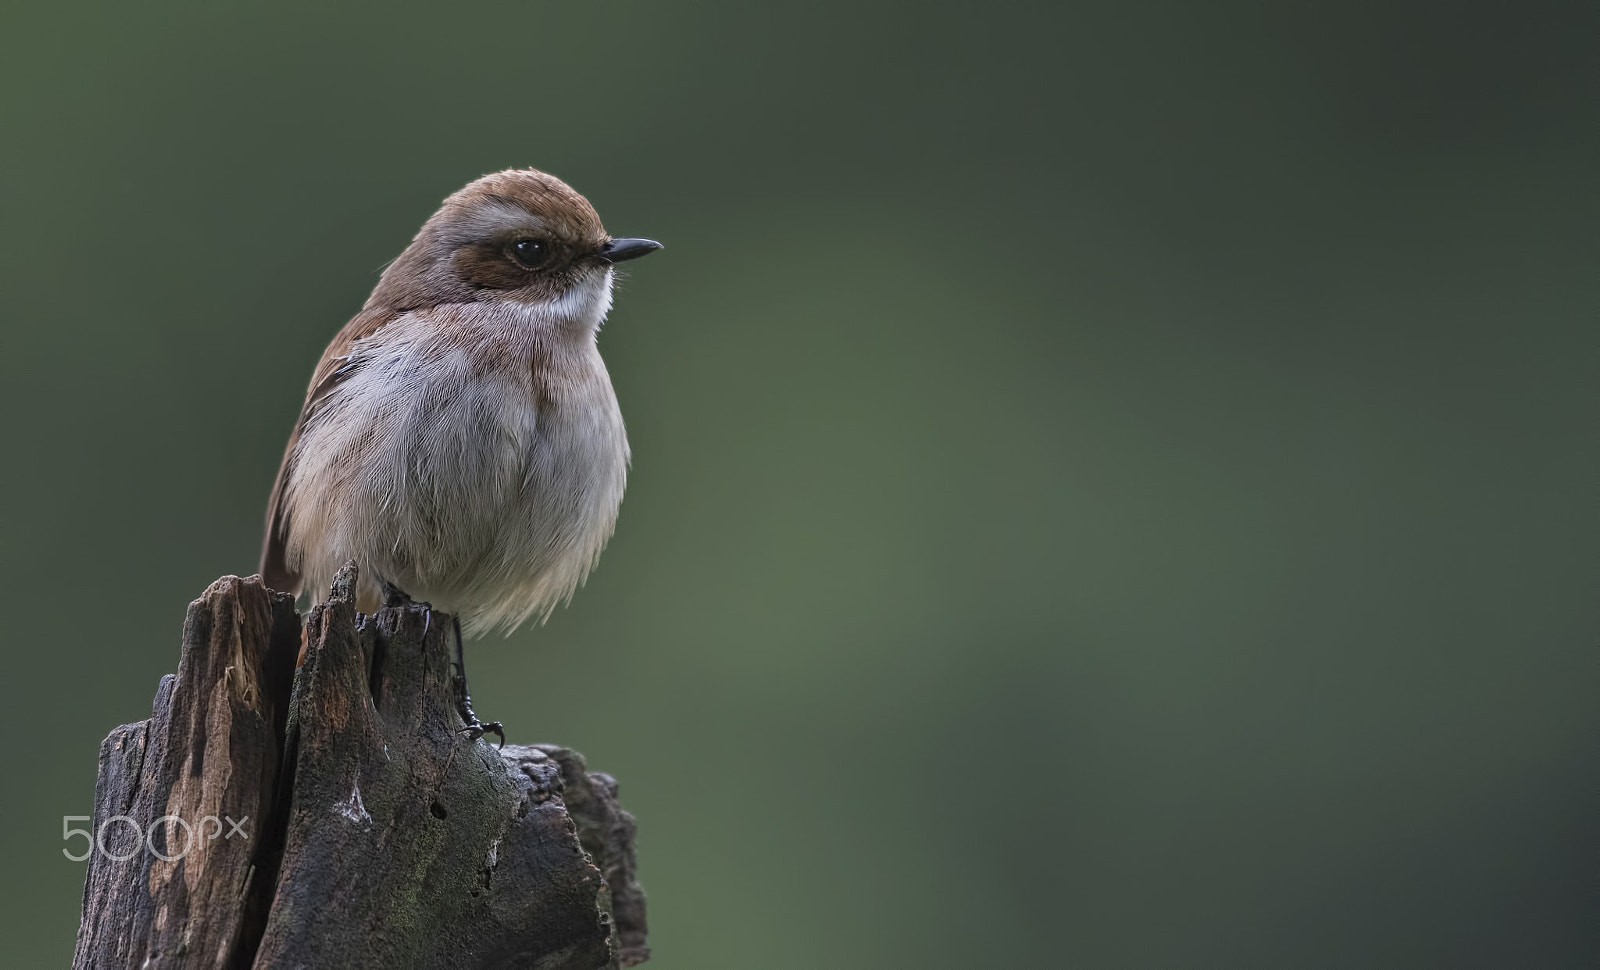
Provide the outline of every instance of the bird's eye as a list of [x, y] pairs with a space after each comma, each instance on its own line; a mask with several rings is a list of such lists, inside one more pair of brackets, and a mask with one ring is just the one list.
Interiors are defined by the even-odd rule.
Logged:
[[527, 268], [536, 268], [546, 262], [549, 257], [549, 248], [544, 241], [530, 238], [516, 240], [511, 246], [511, 251], [517, 262]]

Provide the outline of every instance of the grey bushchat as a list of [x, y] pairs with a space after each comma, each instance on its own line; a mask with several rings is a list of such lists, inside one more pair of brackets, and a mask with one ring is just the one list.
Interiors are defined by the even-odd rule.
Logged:
[[450, 614], [456, 621], [457, 701], [468, 732], [501, 734], [498, 725], [478, 722], [467, 695], [461, 634], [509, 633], [530, 618], [544, 619], [582, 583], [614, 530], [631, 456], [617, 399], [596, 343], [611, 304], [616, 265], [662, 248], [650, 239], [611, 237], [588, 200], [552, 175], [525, 168], [485, 175], [449, 197], [381, 276], [361, 310], [335, 336], [318, 363], [271, 493], [260, 571], [268, 586], [322, 602], [340, 565], [353, 559], [359, 567], [356, 608], [371, 613], [384, 601], [415, 599]]

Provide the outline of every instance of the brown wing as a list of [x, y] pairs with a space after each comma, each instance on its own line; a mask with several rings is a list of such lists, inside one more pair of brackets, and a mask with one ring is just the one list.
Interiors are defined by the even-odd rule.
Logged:
[[298, 440], [308, 420], [328, 393], [350, 375], [355, 365], [345, 359], [357, 341], [370, 335], [400, 314], [396, 310], [381, 308], [362, 310], [343, 327], [325, 350], [314, 371], [301, 412], [287, 444], [269, 500], [260, 570], [264, 582], [270, 588], [295, 594], [300, 593], [301, 575], [287, 565], [285, 544], [289, 525], [285, 493]]

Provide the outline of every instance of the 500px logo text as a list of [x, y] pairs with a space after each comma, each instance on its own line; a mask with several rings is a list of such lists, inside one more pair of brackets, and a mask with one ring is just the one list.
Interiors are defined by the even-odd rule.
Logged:
[[[81, 821], [92, 822], [92, 816], [63, 816], [63, 840], [69, 840], [76, 836], [83, 836], [87, 843], [81, 855], [73, 855], [69, 848], [62, 848], [63, 856], [74, 862], [87, 860], [96, 849], [103, 858], [117, 862], [125, 862], [133, 858], [142, 848], [163, 861], [174, 862], [183, 858], [192, 850], [220, 837], [226, 840], [237, 835], [247, 840], [249, 836], [242, 826], [249, 821], [249, 815], [236, 822], [230, 817], [205, 816], [193, 825], [176, 815], [164, 815], [143, 826], [135, 819], [125, 814], [107, 817], [94, 832], [89, 828], [73, 828], [70, 823]], [[123, 831], [132, 837], [123, 836], [113, 842], [128, 848], [120, 855], [107, 845], [108, 832]], [[182, 845], [173, 852], [173, 829], [182, 829]]]

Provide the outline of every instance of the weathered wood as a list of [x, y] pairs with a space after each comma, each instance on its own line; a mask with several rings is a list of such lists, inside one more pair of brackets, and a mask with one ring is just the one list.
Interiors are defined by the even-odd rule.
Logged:
[[587, 770], [580, 755], [552, 745], [496, 747], [464, 736], [453, 702], [446, 616], [414, 604], [359, 616], [353, 606], [354, 567], [346, 567], [335, 582], [331, 599], [308, 616], [306, 662], [295, 671], [301, 625], [290, 598], [263, 587], [258, 579], [222, 578], [189, 608], [178, 674], [163, 678], [150, 720], [117, 728], [102, 745], [93, 824], [105, 848], [90, 855], [74, 968], [476, 967], [602, 968], [632, 966], [647, 959], [643, 897], [634, 876], [633, 821], [617, 804], [613, 779]]

